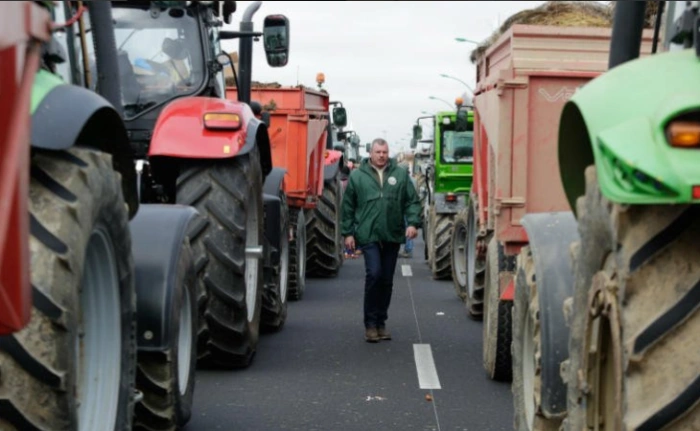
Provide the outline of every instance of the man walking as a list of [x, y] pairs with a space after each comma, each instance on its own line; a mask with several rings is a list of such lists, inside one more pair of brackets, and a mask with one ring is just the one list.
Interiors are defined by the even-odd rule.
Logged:
[[345, 239], [346, 248], [354, 251], [356, 247], [362, 250], [365, 261], [364, 323], [366, 341], [390, 340], [391, 336], [386, 327], [393, 286], [393, 278], [400, 246], [407, 240], [415, 238], [420, 224], [420, 204], [415, 188], [409, 178], [408, 171], [397, 166], [394, 160], [390, 159], [388, 144], [384, 139], [378, 138], [372, 142], [369, 159], [362, 160], [361, 167], [351, 173], [344, 195], [342, 205], [342, 221], [341, 232]]

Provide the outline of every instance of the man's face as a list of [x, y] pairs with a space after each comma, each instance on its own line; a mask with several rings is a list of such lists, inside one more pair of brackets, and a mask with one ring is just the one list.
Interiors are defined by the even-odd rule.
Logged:
[[374, 144], [371, 150], [370, 157], [371, 162], [375, 167], [381, 168], [385, 166], [388, 160], [389, 156], [389, 152], [388, 145], [380, 145]]

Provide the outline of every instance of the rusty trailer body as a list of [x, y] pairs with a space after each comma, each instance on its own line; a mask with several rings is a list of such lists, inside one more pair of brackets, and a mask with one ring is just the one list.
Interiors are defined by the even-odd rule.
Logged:
[[[273, 166], [286, 169], [285, 182], [285, 190], [289, 206], [297, 208], [314, 208], [323, 189], [323, 173], [329, 115], [329, 96], [325, 93], [302, 87], [263, 88], [253, 86], [250, 99], [261, 103], [264, 111], [270, 114], [269, 132]], [[236, 89], [229, 87], [227, 91], [227, 99], [236, 100]]]

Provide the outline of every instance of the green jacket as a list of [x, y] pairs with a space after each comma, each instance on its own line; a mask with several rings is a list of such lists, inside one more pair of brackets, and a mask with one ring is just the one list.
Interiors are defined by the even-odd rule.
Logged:
[[342, 221], [341, 230], [343, 237], [354, 236], [357, 246], [365, 245], [374, 242], [384, 242], [405, 243], [405, 217], [409, 225], [417, 228], [421, 227], [420, 217], [421, 209], [420, 202], [407, 170], [398, 166], [393, 159], [389, 159], [383, 174], [383, 184], [380, 185], [378, 173], [370, 164], [368, 159], [364, 159], [359, 168], [351, 173], [343, 196], [341, 217]]

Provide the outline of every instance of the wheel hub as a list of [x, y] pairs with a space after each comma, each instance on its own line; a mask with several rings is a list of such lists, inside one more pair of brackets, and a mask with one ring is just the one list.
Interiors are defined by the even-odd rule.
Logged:
[[617, 292], [618, 286], [609, 273], [602, 271], [594, 275], [588, 299], [588, 313], [585, 324], [586, 331], [583, 348], [584, 356], [582, 367], [585, 375], [579, 383], [579, 387], [586, 398], [586, 421], [589, 429], [593, 431], [606, 431], [622, 429], [622, 393], [621, 389], [622, 375], [622, 363]]

